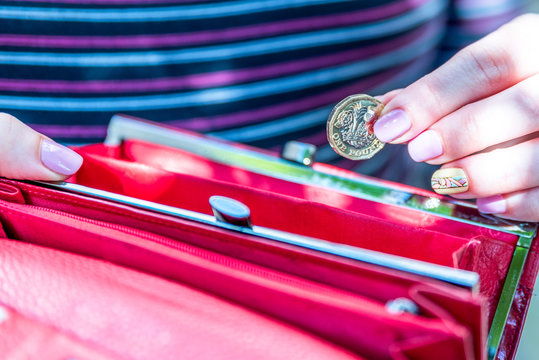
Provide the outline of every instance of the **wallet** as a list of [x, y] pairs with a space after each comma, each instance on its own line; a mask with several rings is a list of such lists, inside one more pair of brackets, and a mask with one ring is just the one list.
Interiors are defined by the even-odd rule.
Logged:
[[0, 353], [3, 359], [39, 358], [44, 359], [284, 359], [509, 359], [514, 358], [539, 267], [535, 224], [514, 222], [479, 213], [473, 204], [446, 198], [431, 192], [368, 177], [313, 161], [313, 147], [292, 142], [279, 154], [118, 114], [110, 122], [106, 142], [73, 148], [85, 159], [79, 172], [63, 184], [0, 179]]

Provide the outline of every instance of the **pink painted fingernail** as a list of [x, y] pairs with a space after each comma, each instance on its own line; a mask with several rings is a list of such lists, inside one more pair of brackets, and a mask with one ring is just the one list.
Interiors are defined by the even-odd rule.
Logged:
[[406, 113], [403, 110], [397, 109], [393, 110], [379, 118], [374, 124], [373, 129], [374, 133], [379, 140], [383, 142], [389, 142], [397, 138], [402, 135], [409, 130], [412, 124], [410, 119]]
[[41, 155], [40, 155], [42, 163], [48, 168], [53, 171], [63, 175], [73, 175], [80, 167], [82, 165], [83, 159], [80, 155], [66, 147], [47, 139], [42, 139], [41, 144]]
[[414, 161], [419, 162], [431, 159], [436, 157], [442, 154], [443, 152], [442, 140], [440, 136], [436, 131], [432, 130], [427, 130], [408, 143], [408, 151], [411, 157]]
[[476, 203], [477, 207], [480, 212], [485, 213], [502, 214], [506, 212], [507, 208], [507, 204], [505, 198], [501, 195], [496, 195], [488, 197], [477, 199]]

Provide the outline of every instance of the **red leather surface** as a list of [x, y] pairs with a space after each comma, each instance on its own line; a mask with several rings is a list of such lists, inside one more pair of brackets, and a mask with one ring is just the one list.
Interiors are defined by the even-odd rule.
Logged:
[[[6, 231], [9, 235], [26, 241], [105, 259], [125, 266], [137, 268], [177, 281], [195, 286], [261, 311], [311, 331], [370, 358], [383, 358], [388, 356], [388, 349], [404, 340], [428, 336], [442, 342], [453, 337], [464, 344], [471, 344], [472, 338], [469, 330], [453, 321], [451, 316], [421, 317], [406, 315], [395, 316], [387, 313], [383, 304], [365, 297], [310, 281], [198, 248], [174, 242], [156, 235], [115, 225], [97, 222], [29, 206], [2, 202], [2, 221]], [[453, 291], [445, 296], [459, 303], [475, 304], [474, 311], [480, 311], [479, 306], [469, 294]], [[433, 315], [431, 301], [423, 305], [426, 312]], [[410, 297], [415, 300], [417, 295], [411, 288]], [[359, 328], [365, 332], [350, 331]]]
[[4, 306], [0, 305], [0, 353], [3, 360], [37, 359], [46, 360], [71, 359], [118, 360], [122, 358], [109, 353], [106, 353], [96, 349], [96, 347], [57, 329], [33, 319], [25, 317], [14, 311]]
[[[427, 229], [433, 229], [444, 233], [462, 237], [487, 236], [514, 244], [517, 237], [508, 234], [463, 223], [458, 223], [451, 220], [386, 204], [382, 205], [366, 200], [339, 194], [332, 190], [320, 187], [294, 183], [250, 172], [238, 167], [221, 164], [179, 149], [169, 147], [136, 140], [124, 141], [121, 147], [115, 149], [101, 145], [94, 145], [80, 149], [86, 153], [94, 153], [147, 165], [175, 173], [191, 175], [207, 179], [212, 179], [268, 191], [274, 193], [283, 194], [339, 208], [372, 216], [405, 225]], [[324, 164], [314, 164], [322, 172], [335, 173], [346, 178], [360, 178], [361, 176], [352, 172], [341, 169], [334, 168]], [[432, 197], [440, 197], [440, 195], [423, 190], [404, 186], [399, 184], [398, 187], [404, 190]]]
[[[7, 235], [29, 242], [101, 259], [172, 280], [180, 286], [193, 286], [299, 327], [368, 358], [423, 359], [483, 358], [486, 329], [492, 318], [516, 241], [515, 236], [435, 217], [431, 215], [349, 197], [320, 187], [295, 184], [216, 163], [179, 150], [137, 141], [127, 141], [122, 147], [90, 146], [77, 149], [85, 158], [84, 166], [72, 181], [85, 185], [210, 214], [208, 199], [210, 195], [225, 195], [246, 203], [251, 209], [255, 224], [417, 259], [479, 272], [481, 279], [481, 294], [487, 305], [484, 314], [477, 299], [458, 289], [397, 272], [335, 258], [277, 243], [97, 200], [6, 180], [0, 182], [0, 205], [2, 221]], [[533, 286], [531, 278], [523, 277], [510, 319], [515, 326], [506, 328], [499, 358], [509, 358], [514, 353]], [[382, 306], [386, 301], [401, 296], [413, 299], [421, 308], [421, 317], [388, 315]], [[537, 260], [534, 266], [527, 264], [527, 274], [537, 270]], [[322, 170], [332, 172], [337, 171], [329, 167]]]
[[[59, 332], [73, 340], [71, 344], [57, 338], [50, 345], [58, 346], [59, 351], [68, 347], [74, 351], [69, 355], [110, 354], [109, 358], [136, 359], [306, 359], [350, 359], [358, 357], [321, 339], [297, 329], [188, 287], [177, 284], [100, 261], [16, 241], [0, 240], [0, 278], [2, 282], [0, 302], [28, 319], [38, 320], [43, 325], [34, 329], [51, 336]], [[53, 349], [37, 346], [32, 358], [43, 358], [41, 354], [53, 353]], [[34, 343], [26, 344], [22, 348], [32, 351]], [[12, 320], [8, 320], [7, 326], [13, 326]], [[29, 339], [38, 340], [26, 333]], [[83, 352], [88, 347], [94, 351]]]
[[383, 302], [401, 296], [408, 296], [409, 288], [414, 285], [427, 283], [438, 284], [438, 282], [396, 271], [381, 268], [371, 265], [322, 254], [322, 253], [248, 235], [228, 231], [197, 223], [108, 202], [9, 180], [1, 180], [4, 186], [13, 185], [20, 189], [28, 204], [97, 220], [125, 226], [168, 237], [176, 240], [265, 266], [368, 296]]
[[455, 262], [459, 268], [470, 270], [476, 272], [480, 275], [480, 292], [487, 300], [489, 305], [486, 316], [488, 325], [490, 325], [494, 316], [498, 300], [501, 294], [505, 280], [509, 262], [511, 262], [514, 248], [509, 246], [503, 242], [493, 241], [487, 238], [479, 237], [474, 238], [455, 254]]
[[[112, 158], [119, 157], [122, 149], [108, 148], [96, 145], [89, 148], [92, 154], [85, 153], [87, 148], [78, 149], [85, 158], [84, 166], [73, 181], [85, 185], [205, 213], [212, 214], [207, 199], [212, 195], [224, 195], [240, 200], [251, 208], [253, 224], [270, 227], [332, 241], [444, 265], [458, 267], [477, 272], [481, 278], [481, 294], [487, 299], [488, 307], [487, 319], [490, 325], [514, 249], [515, 236], [456, 222], [452, 221], [454, 230], [449, 234], [436, 228], [437, 217], [423, 213], [407, 211], [415, 216], [403, 218], [398, 214], [391, 215], [391, 207], [337, 194], [335, 199], [345, 199], [349, 205], [354, 201], [361, 201], [368, 205], [356, 204], [357, 210], [347, 210], [345, 206], [327, 206], [319, 197], [315, 200], [300, 198], [315, 193], [304, 185], [291, 184], [290, 188], [303, 187], [300, 194], [286, 195], [263, 189], [270, 182], [281, 181], [250, 173], [255, 185], [244, 186], [206, 177], [238, 176], [237, 169], [217, 164], [218, 168], [214, 169], [210, 161], [206, 166], [211, 172], [198, 176], [175, 173], [147, 165]], [[383, 219], [370, 214], [372, 208], [387, 215]], [[165, 164], [172, 155], [162, 154]], [[179, 152], [174, 158], [180, 160], [184, 153]], [[475, 251], [467, 245], [477, 243]], [[430, 224], [430, 226], [418, 226], [417, 223]], [[281, 189], [286, 192], [287, 187], [282, 184]], [[239, 178], [247, 176], [245, 171]]]
[[[250, 207], [254, 224], [278, 229], [332, 241], [404, 256], [446, 265], [452, 265], [452, 253], [468, 240], [458, 237], [439, 233], [435, 231], [410, 226], [344, 210], [315, 202], [268, 191], [187, 175], [173, 173], [140, 164], [94, 156], [86, 156], [84, 166], [75, 178], [77, 183], [203, 213], [211, 214], [208, 198], [213, 195], [228, 196], [243, 202]], [[439, 239], [443, 236], [445, 249], [440, 252]]]

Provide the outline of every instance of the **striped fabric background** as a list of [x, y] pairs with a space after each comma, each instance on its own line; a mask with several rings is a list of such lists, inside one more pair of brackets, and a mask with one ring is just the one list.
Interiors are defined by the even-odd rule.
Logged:
[[[10, 113], [39, 131], [61, 142], [72, 144], [102, 141], [110, 117], [116, 113], [124, 113], [263, 147], [276, 149], [286, 140], [301, 140], [320, 146], [318, 161], [334, 161], [338, 156], [326, 145], [325, 122], [333, 105], [345, 96], [354, 93], [378, 94], [408, 84], [432, 68], [435, 61], [494, 28], [517, 12], [521, 4], [514, 0], [463, 0], [450, 3], [446, 0], [227, 0], [220, 1], [182, 0], [26, 0], [22, 1], [0, 1], [0, 110]], [[377, 161], [363, 164], [363, 172], [381, 174], [388, 167], [387, 160], [396, 156], [391, 146]], [[406, 168], [408, 160], [401, 160], [398, 167]], [[391, 173], [400, 171], [391, 164]]]

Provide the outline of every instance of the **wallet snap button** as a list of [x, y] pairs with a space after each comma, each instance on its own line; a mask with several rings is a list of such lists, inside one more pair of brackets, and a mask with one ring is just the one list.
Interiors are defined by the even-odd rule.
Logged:
[[209, 200], [210, 205], [212, 208], [213, 213], [217, 220], [234, 225], [247, 227], [251, 227], [250, 210], [246, 205], [234, 199], [223, 196], [211, 196]]
[[411, 300], [406, 298], [401, 297], [388, 301], [385, 306], [388, 312], [394, 314], [398, 314], [407, 313], [416, 315], [419, 313], [419, 309], [415, 302]]

